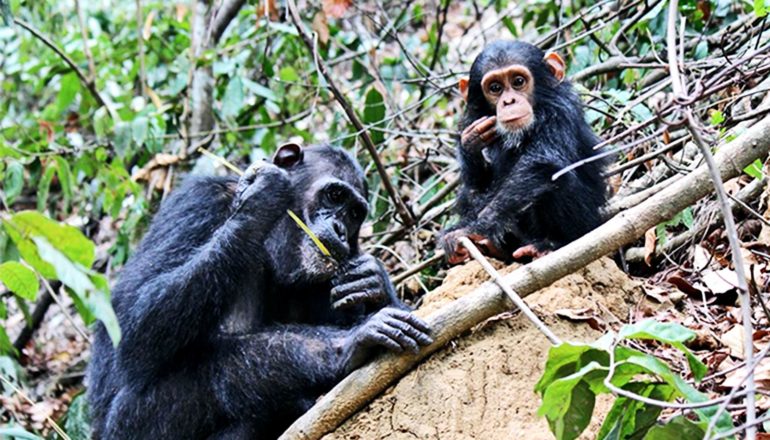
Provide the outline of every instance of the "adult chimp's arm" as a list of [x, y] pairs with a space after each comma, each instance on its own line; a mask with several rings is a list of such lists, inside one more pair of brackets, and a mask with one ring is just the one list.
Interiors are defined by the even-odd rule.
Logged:
[[302, 402], [311, 403], [319, 395], [325, 392], [352, 370], [358, 367], [383, 348], [393, 352], [409, 351], [416, 352], [422, 346], [432, 343], [427, 324], [411, 313], [392, 307], [386, 307], [366, 319], [362, 324], [348, 329], [326, 326], [294, 325], [281, 325], [269, 326], [254, 334], [238, 336], [224, 335], [214, 343], [217, 353], [209, 358], [213, 363], [213, 384], [219, 403], [235, 418], [254, 410], [255, 405], [268, 405], [285, 406], [287, 402]]
[[[223, 194], [201, 186], [210, 180], [196, 181], [180, 189], [181, 193], [164, 205], [154, 223], [162, 222], [156, 230], [175, 229], [168, 238], [151, 231], [142, 246], [143, 256], [138, 256], [126, 283], [134, 286], [136, 290], [118, 301], [121, 307], [116, 307], [123, 335], [121, 342], [117, 348], [117, 359], [124, 367], [144, 370], [157, 368], [177, 354], [180, 349], [196, 341], [201, 334], [211, 331], [221, 317], [224, 305], [260, 268], [260, 251], [263, 239], [289, 204], [291, 195], [287, 178], [273, 166], [251, 183], [253, 196], [246, 199], [232, 216], [224, 217], [220, 212], [229, 213], [233, 195], [231, 190]], [[209, 215], [211, 208], [206, 204], [211, 204], [220, 211], [219, 216]], [[200, 244], [194, 247], [186, 244], [188, 240]], [[176, 265], [168, 265], [164, 259], [172, 260]], [[142, 278], [143, 267], [150, 273]], [[260, 196], [269, 188], [269, 197]], [[220, 224], [206, 224], [206, 219], [216, 222]], [[151, 250], [154, 245], [160, 248], [161, 252]], [[159, 272], [158, 267], [168, 268]], [[126, 289], [118, 286], [118, 291]]]

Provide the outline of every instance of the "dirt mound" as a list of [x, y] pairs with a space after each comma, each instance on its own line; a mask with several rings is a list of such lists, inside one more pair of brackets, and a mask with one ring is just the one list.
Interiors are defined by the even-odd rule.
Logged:
[[[474, 439], [548, 439], [553, 438], [544, 419], [536, 415], [540, 400], [533, 388], [541, 374], [549, 346], [547, 339], [519, 313], [506, 313], [488, 321], [434, 354], [368, 406], [343, 424], [337, 431], [324, 437], [324, 440], [343, 439], [432, 439], [467, 440]], [[527, 302], [555, 333], [565, 340], [588, 341], [598, 338], [602, 333], [593, 329], [585, 322], [572, 322], [556, 316], [556, 310], [568, 309], [573, 314], [594, 314], [606, 321], [625, 319], [631, 306], [639, 299], [642, 292], [641, 284], [627, 277], [610, 259], [603, 259], [526, 298]], [[489, 278], [476, 262], [450, 270], [442, 287], [426, 295], [419, 314], [427, 315], [449, 302], [469, 292]], [[608, 399], [597, 399], [595, 412], [606, 413], [611, 405]], [[593, 438], [601, 422], [595, 418], [582, 438]], [[500, 270], [505, 274], [515, 268], [510, 267]]]

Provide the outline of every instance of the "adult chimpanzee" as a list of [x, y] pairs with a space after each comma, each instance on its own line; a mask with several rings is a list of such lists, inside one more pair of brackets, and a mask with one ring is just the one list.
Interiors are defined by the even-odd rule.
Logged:
[[592, 147], [599, 142], [584, 119], [582, 105], [565, 76], [564, 61], [555, 53], [546, 54], [532, 44], [516, 41], [498, 41], [489, 44], [473, 62], [469, 79], [461, 79], [459, 86], [467, 105], [460, 127], [462, 131], [458, 151], [462, 182], [456, 206], [461, 221], [446, 231], [441, 240], [450, 263], [459, 263], [468, 258], [468, 252], [457, 243], [460, 236], [467, 236], [487, 254], [503, 259], [533, 257], [563, 245], [589, 231], [601, 222], [599, 210], [606, 197], [601, 162], [591, 162], [553, 181], [551, 176], [561, 169], [592, 154]]
[[[427, 325], [401, 305], [381, 264], [371, 256], [360, 253], [357, 241], [360, 227], [367, 211], [366, 186], [360, 166], [344, 151], [324, 145], [303, 149], [291, 144], [280, 148], [271, 164], [266, 162], [253, 166], [240, 178], [191, 178], [165, 201], [135, 255], [127, 264], [113, 292], [113, 305], [123, 332], [122, 340], [114, 349], [103, 327], [97, 331], [89, 374], [89, 395], [95, 439], [275, 438], [319, 396], [381, 347], [398, 352], [431, 343]], [[326, 258], [287, 215], [287, 208], [299, 214], [330, 251], [332, 258]]]

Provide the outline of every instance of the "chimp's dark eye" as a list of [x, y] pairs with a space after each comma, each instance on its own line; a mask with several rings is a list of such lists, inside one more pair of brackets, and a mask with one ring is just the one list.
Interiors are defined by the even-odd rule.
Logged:
[[519, 89], [523, 87], [526, 83], [527, 82], [525, 77], [521, 75], [518, 75], [513, 78], [513, 87]]
[[501, 93], [503, 89], [502, 85], [498, 82], [494, 82], [490, 84], [489, 88], [489, 92], [493, 94], [497, 94]]
[[353, 220], [357, 222], [362, 222], [366, 219], [367, 212], [366, 208], [362, 207], [357, 207], [353, 209], [352, 214]]
[[334, 186], [326, 190], [326, 196], [329, 201], [330, 202], [335, 205], [341, 204], [344, 200], [344, 191], [340, 187]]

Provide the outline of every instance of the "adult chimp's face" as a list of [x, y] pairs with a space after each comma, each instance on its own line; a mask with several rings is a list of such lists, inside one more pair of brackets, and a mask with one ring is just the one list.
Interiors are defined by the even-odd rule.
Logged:
[[303, 220], [331, 253], [331, 258], [323, 255], [318, 247], [288, 216], [284, 224], [278, 225], [271, 236], [273, 243], [270, 247], [278, 269], [291, 282], [311, 281], [316, 282], [331, 278], [340, 264], [359, 254], [358, 238], [361, 226], [367, 215], [366, 186], [363, 173], [357, 163], [343, 150], [327, 146], [312, 146], [304, 149], [290, 145], [291, 150], [286, 150], [287, 146], [281, 147], [273, 161], [288, 171], [295, 194], [292, 210]]

